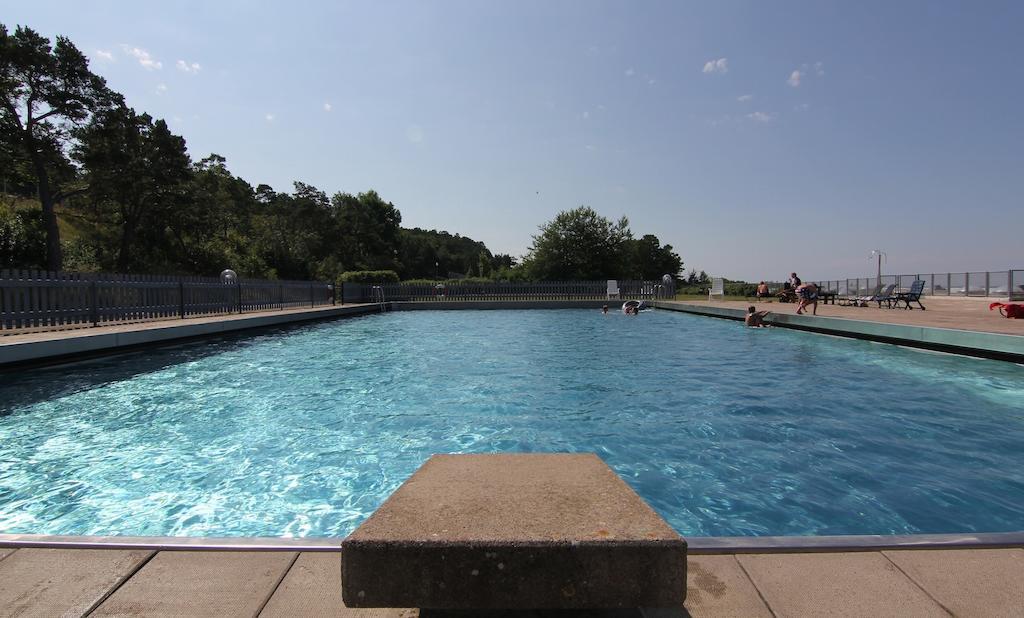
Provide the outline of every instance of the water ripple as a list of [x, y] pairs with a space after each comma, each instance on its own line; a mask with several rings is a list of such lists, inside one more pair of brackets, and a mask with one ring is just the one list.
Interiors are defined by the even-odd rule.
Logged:
[[394, 312], [190, 344], [0, 377], [0, 531], [11, 533], [302, 537], [347, 534], [433, 452], [596, 452], [681, 532], [692, 535], [871, 534], [1024, 530], [1024, 368], [1010, 364], [953, 357], [785, 330], [749, 330], [728, 322], [658, 311], [632, 318], [593, 311]]

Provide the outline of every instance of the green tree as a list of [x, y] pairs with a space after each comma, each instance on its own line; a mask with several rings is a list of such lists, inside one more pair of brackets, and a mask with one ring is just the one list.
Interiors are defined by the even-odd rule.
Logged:
[[436, 276], [446, 278], [449, 273], [467, 273], [471, 271], [479, 272], [481, 254], [486, 255], [488, 260], [494, 260], [485, 244], [468, 237], [441, 231], [414, 228], [400, 230], [399, 258], [400, 274], [403, 279], [432, 279]]
[[269, 268], [261, 255], [256, 227], [260, 220], [258, 211], [261, 206], [257, 201], [253, 187], [241, 178], [236, 177], [228, 170], [225, 157], [215, 154], [211, 154], [193, 165], [193, 177], [189, 204], [183, 205], [171, 229], [180, 253], [180, 262], [191, 272], [212, 274], [229, 266], [243, 276], [263, 277]]
[[674, 252], [671, 245], [661, 245], [659, 240], [655, 235], [647, 234], [641, 238], [631, 241], [631, 271], [628, 276], [644, 280], [651, 280], [660, 279], [663, 275], [668, 274], [677, 279], [682, 267], [682, 261], [679, 255]]
[[171, 133], [163, 120], [154, 120], [147, 114], [138, 115], [130, 108], [119, 106], [95, 114], [92, 120], [80, 133], [80, 143], [75, 151], [77, 159], [82, 163], [88, 183], [88, 192], [97, 215], [117, 227], [117, 256], [115, 266], [119, 272], [139, 272], [167, 266], [174, 237], [173, 228], [180, 225], [182, 210], [196, 201], [187, 199], [192, 173], [184, 139]]
[[37, 209], [26, 209], [16, 210], [5, 204], [0, 204], [0, 268], [37, 268], [45, 258], [45, 234], [42, 228], [42, 220]]
[[401, 214], [393, 204], [385, 201], [375, 191], [371, 190], [354, 196], [347, 193], [336, 193], [331, 200], [341, 235], [341, 262], [352, 268], [362, 270], [397, 270]]
[[108, 105], [118, 97], [107, 88], [104, 80], [90, 71], [85, 57], [68, 38], [58, 36], [54, 44], [31, 29], [18, 26], [13, 35], [0, 23], [0, 139], [17, 148], [30, 165], [37, 187], [46, 237], [46, 262], [48, 270], [59, 270], [62, 265], [60, 238], [55, 206], [68, 196], [67, 180], [75, 178], [64, 155], [70, 142], [72, 129], [88, 118], [91, 113]]
[[541, 280], [596, 280], [610, 278], [620, 278], [629, 267], [626, 263], [628, 244], [632, 237], [627, 218], [623, 217], [616, 223], [600, 215], [590, 207], [582, 206], [575, 209], [561, 212], [551, 221], [540, 226], [540, 234], [533, 237], [533, 241], [523, 265], [530, 277]]

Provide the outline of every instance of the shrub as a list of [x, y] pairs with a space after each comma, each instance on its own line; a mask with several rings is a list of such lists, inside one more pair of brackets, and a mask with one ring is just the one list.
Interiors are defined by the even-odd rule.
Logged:
[[395, 283], [399, 283], [399, 276], [394, 270], [378, 270], [376, 271], [349, 271], [345, 272], [340, 275], [340, 281], [345, 282], [366, 284]]

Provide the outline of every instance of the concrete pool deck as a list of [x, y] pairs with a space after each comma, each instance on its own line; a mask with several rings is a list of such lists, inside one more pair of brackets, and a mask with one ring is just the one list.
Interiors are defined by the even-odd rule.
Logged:
[[997, 312], [987, 310], [991, 299], [929, 298], [924, 300], [927, 311], [868, 307], [849, 307], [819, 304], [816, 315], [795, 315], [797, 305], [786, 303], [756, 303], [745, 301], [657, 301], [653, 304], [658, 308], [727, 319], [742, 320], [749, 306], [754, 305], [758, 311], [773, 312], [765, 319], [775, 326], [967, 355], [1024, 363], [1024, 320], [1005, 319]]
[[[327, 616], [377, 618], [412, 618], [421, 614], [417, 609], [348, 609], [342, 601], [340, 540], [322, 539], [322, 547], [309, 547], [309, 541], [290, 550], [279, 541], [275, 550], [254, 551], [243, 543], [217, 551], [167, 545], [162, 549], [131, 548], [83, 549], [0, 545], [0, 616], [94, 615], [197, 616]], [[847, 552], [702, 554], [691, 547], [687, 577], [688, 597], [683, 607], [609, 614], [617, 616], [806, 616], [829, 615], [860, 616], [1019, 616], [1024, 603], [1024, 547], [994, 549], [917, 549]]]
[[199, 317], [195, 318], [162, 320], [67, 330], [51, 331], [0, 336], [0, 369], [68, 360], [197, 338], [222, 335], [249, 329], [282, 326], [301, 322], [372, 313], [380, 310], [379, 305], [362, 304], [358, 305], [330, 306]]

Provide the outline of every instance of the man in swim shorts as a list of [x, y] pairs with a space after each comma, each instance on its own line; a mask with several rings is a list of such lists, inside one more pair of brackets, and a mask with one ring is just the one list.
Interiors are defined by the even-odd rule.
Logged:
[[797, 287], [797, 294], [800, 301], [796, 312], [799, 316], [809, 304], [813, 304], [812, 312], [815, 316], [818, 302], [818, 289], [815, 284], [808, 282]]

